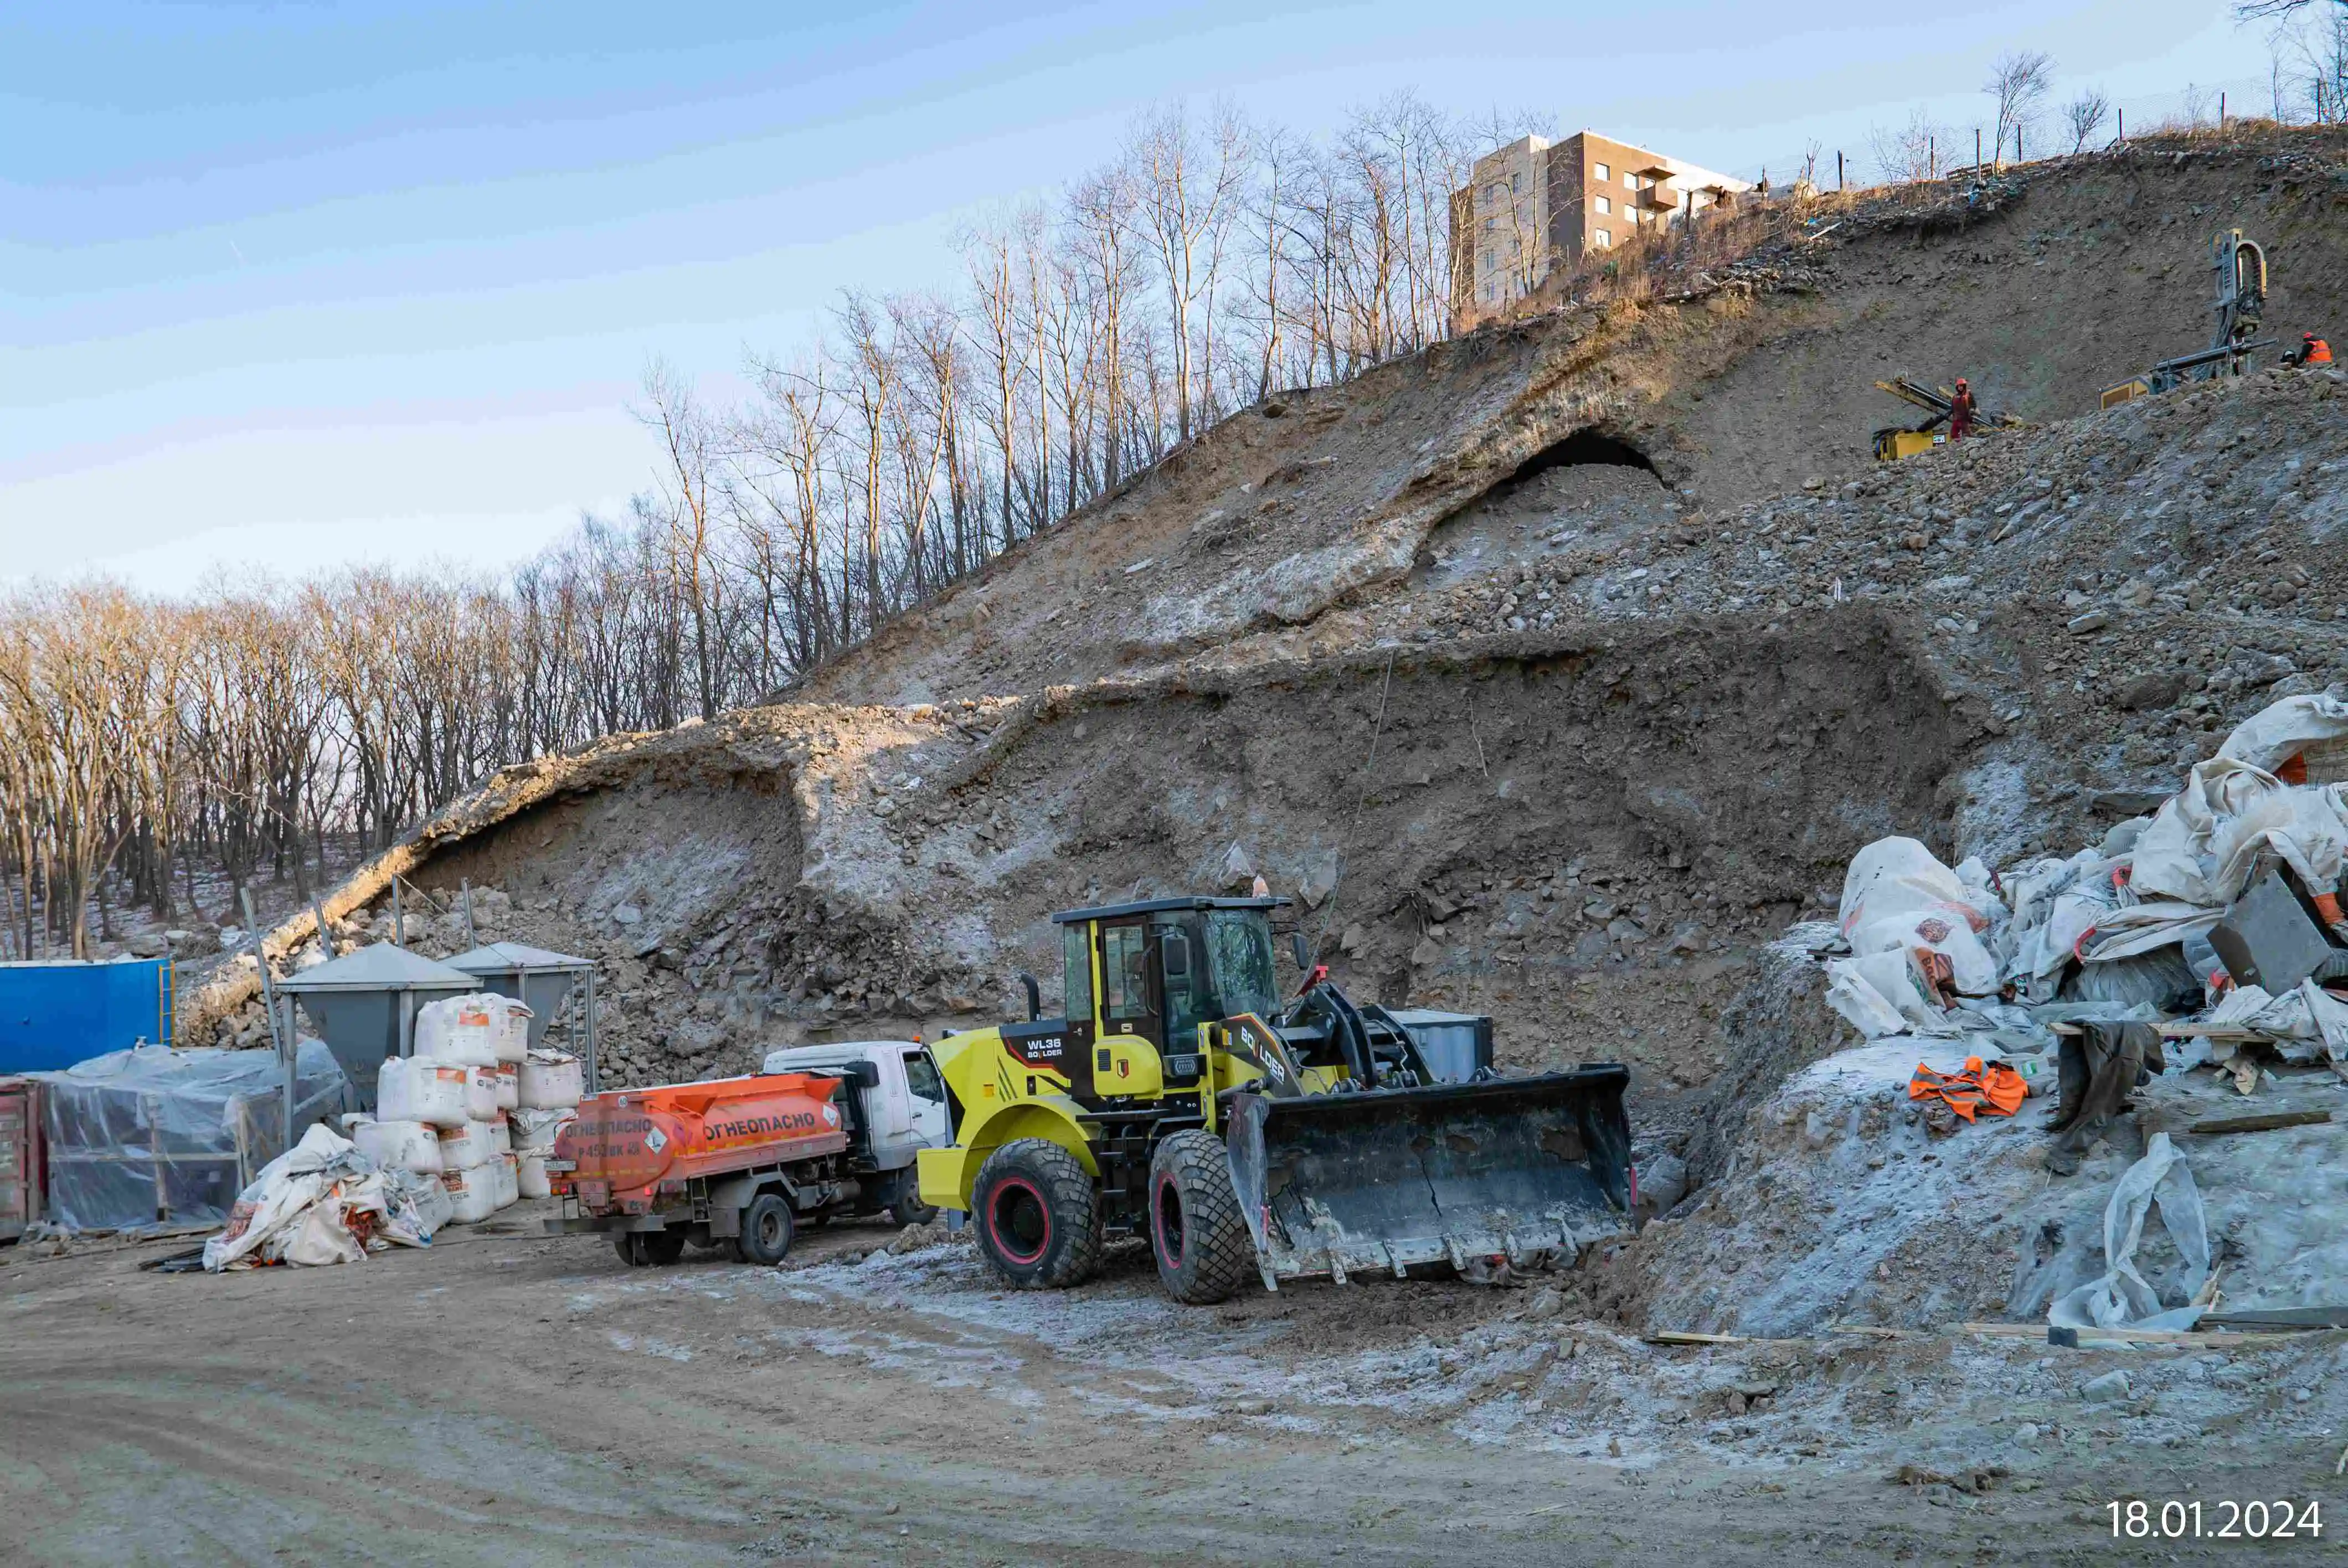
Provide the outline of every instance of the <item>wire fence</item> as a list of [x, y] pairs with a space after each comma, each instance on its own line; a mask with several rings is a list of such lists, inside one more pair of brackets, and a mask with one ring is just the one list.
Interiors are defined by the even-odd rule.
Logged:
[[[1949, 177], [1982, 167], [2106, 149], [2126, 138], [2228, 130], [2251, 121], [2302, 125], [2348, 120], [2348, 87], [2334, 71], [2314, 63], [2280, 59], [2269, 76], [2234, 77], [2151, 94], [2099, 97], [2102, 113], [2095, 114], [2084, 93], [2066, 103], [2050, 103], [2000, 144], [1993, 106], [1984, 99], [1972, 118], [1921, 107], [1898, 125], [1876, 127], [1859, 145], [1838, 145], [1821, 139], [1797, 149], [1785, 149], [1725, 171], [1778, 191], [1806, 180], [1819, 192]], [[2075, 123], [2070, 111], [2074, 103], [2081, 106]]]

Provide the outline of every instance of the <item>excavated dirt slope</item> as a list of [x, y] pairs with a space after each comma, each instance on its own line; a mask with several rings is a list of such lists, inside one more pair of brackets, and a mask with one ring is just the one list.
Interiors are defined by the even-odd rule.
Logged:
[[[2151, 149], [2033, 168], [1992, 212], [1874, 212], [1695, 302], [1562, 313], [1474, 334], [1334, 390], [1283, 397], [1230, 419], [1159, 471], [1020, 548], [777, 705], [513, 771], [328, 903], [337, 919], [379, 895], [390, 869], [452, 892], [463, 879], [511, 896], [509, 934], [606, 960], [612, 1074], [626, 1081], [742, 1068], [774, 1043], [973, 1022], [1014, 1005], [1016, 970], [1055, 975], [1046, 912], [1091, 899], [1230, 887], [1262, 871], [1342, 979], [1369, 995], [1491, 1011], [1507, 1063], [1627, 1060], [1643, 1146], [1682, 1152], [1703, 1180], [1721, 1175], [1756, 1097], [1844, 1038], [1821, 1009], [1784, 1000], [1759, 954], [1790, 919], [1830, 908], [1849, 855], [1887, 831], [1912, 833], [1946, 856], [2069, 849], [2177, 775], [2263, 702], [2348, 676], [2348, 579], [2337, 563], [2348, 434], [2336, 374], [2280, 371], [2092, 413], [2098, 385], [2203, 340], [2209, 232], [2239, 223], [2271, 246], [2275, 328], [2328, 327], [2348, 293], [2348, 243], [2335, 216], [2348, 138], [2295, 135], [2286, 147]], [[1940, 380], [1959, 373], [2042, 425], [1880, 467], [1867, 461], [1867, 428], [1900, 410], [1867, 384], [1902, 368]]]
[[[2271, 329], [2287, 336], [2334, 323], [2348, 294], [2348, 169], [2338, 133], [2295, 133], [2273, 145], [2159, 146], [2032, 166], [1982, 200], [1868, 207], [1813, 241], [1782, 247], [1767, 267], [1690, 302], [1570, 311], [1481, 331], [1333, 389], [1282, 395], [1224, 422], [1149, 475], [1033, 539], [808, 682], [810, 700], [900, 702], [1019, 692], [1145, 668], [1214, 647], [1302, 643], [1334, 608], [1386, 602], [1404, 591], [1434, 529], [1498, 487], [1547, 466], [1629, 462], [1658, 477], [1650, 502], [1708, 517], [1821, 477], [1839, 482], [1869, 469], [1870, 430], [1914, 415], [1872, 384], [1901, 371], [1939, 382], [1967, 374], [1990, 406], [2044, 422], [2093, 410], [2098, 389], [2209, 341], [2211, 234], [2237, 225], [2266, 244], [2271, 260]], [[1357, 627], [1324, 627], [1323, 646], [1355, 640]]]

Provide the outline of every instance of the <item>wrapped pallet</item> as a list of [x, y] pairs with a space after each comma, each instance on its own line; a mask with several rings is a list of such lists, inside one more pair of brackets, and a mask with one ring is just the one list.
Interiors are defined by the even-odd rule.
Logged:
[[[65, 1071], [26, 1075], [40, 1081], [47, 1161], [47, 1218], [67, 1229], [131, 1229], [166, 1225], [223, 1224], [254, 1174], [283, 1153], [284, 1068], [273, 1052], [139, 1047], [90, 1059]], [[294, 1070], [295, 1139], [314, 1123], [349, 1109], [350, 1082], [324, 1040], [301, 1040]]]

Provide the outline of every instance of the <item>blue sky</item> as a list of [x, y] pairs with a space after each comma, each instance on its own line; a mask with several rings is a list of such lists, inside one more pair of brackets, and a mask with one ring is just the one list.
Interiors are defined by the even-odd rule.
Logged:
[[647, 482], [654, 451], [627, 412], [651, 355], [722, 386], [749, 350], [781, 350], [807, 336], [840, 287], [952, 286], [955, 225], [995, 203], [1053, 190], [1095, 163], [1152, 100], [1219, 97], [1309, 132], [1405, 86], [1447, 109], [1537, 108], [1565, 132], [1589, 125], [1727, 172], [1785, 171], [1807, 138], [1864, 157], [1869, 125], [1899, 122], [1919, 103], [1950, 125], [1978, 120], [1987, 62], [2003, 46], [2053, 53], [2063, 87], [2092, 81], [2131, 104], [2200, 83], [2230, 85], [2238, 105], [2267, 75], [2264, 36], [2231, 24], [2224, 0], [2092, 0], [1948, 8], [1825, 0], [1803, 9], [1684, 0], [1643, 4], [1071, 5], [122, 5], [81, 0], [0, 10], [0, 579], [103, 573], [172, 591], [217, 570], [295, 573], [351, 561], [510, 562]]

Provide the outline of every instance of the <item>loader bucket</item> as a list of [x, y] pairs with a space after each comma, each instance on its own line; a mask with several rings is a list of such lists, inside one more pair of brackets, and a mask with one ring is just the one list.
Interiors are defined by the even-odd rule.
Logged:
[[1629, 1070], [1611, 1063], [1527, 1078], [1279, 1099], [1244, 1093], [1234, 1098], [1225, 1140], [1236, 1193], [1251, 1231], [1267, 1289], [1284, 1278], [1381, 1270], [1402, 1276], [1410, 1265], [1501, 1257], [1526, 1267], [1543, 1256], [1570, 1258], [1582, 1244], [1625, 1227], [1632, 1201], [1628, 1121], [1622, 1102]]

